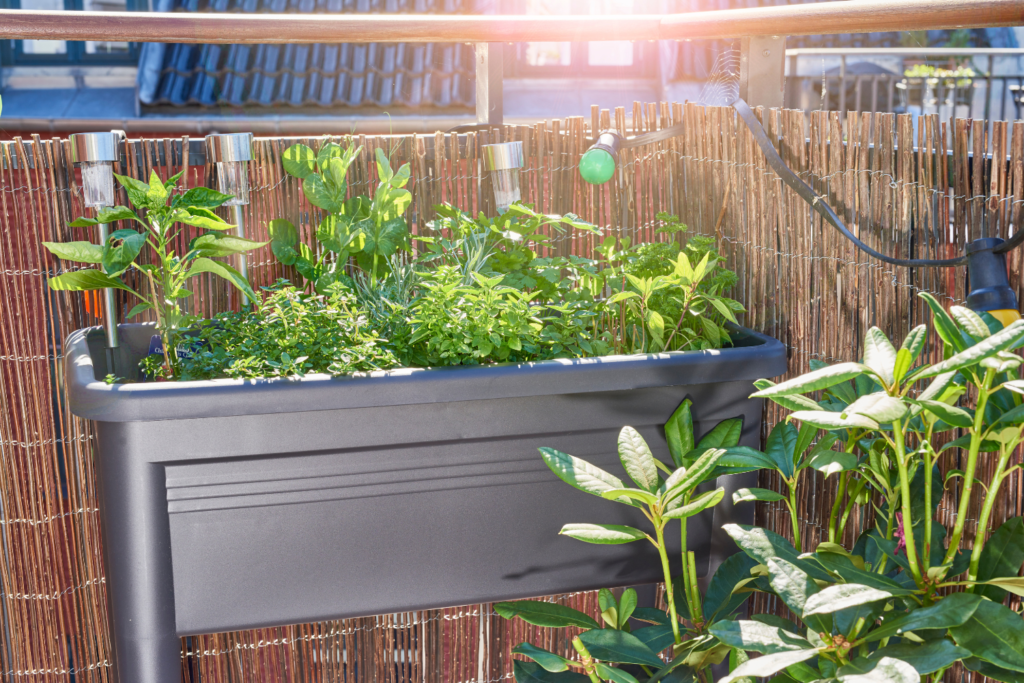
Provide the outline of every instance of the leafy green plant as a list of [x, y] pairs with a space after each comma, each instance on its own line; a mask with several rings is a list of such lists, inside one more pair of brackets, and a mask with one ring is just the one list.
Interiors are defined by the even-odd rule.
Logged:
[[[702, 597], [698, 587], [695, 554], [687, 548], [687, 519], [720, 503], [725, 489], [700, 490], [700, 486], [724, 474], [752, 470], [751, 466], [732, 467], [721, 464], [738, 441], [743, 423], [737, 419], [723, 421], [695, 444], [689, 399], [673, 413], [665, 428], [672, 464], [658, 460], [637, 430], [624, 426], [618, 438], [619, 461], [635, 486], [629, 486], [614, 475], [583, 460], [550, 448], [539, 449], [545, 462], [558, 477], [578, 490], [639, 509], [650, 524], [651, 532], [624, 525], [577, 523], [565, 525], [560, 534], [593, 544], [622, 544], [645, 540], [657, 548], [664, 577], [667, 611], [637, 607], [636, 593], [628, 589], [617, 599], [608, 589], [600, 592], [603, 626], [589, 616], [571, 608], [541, 601], [521, 601], [495, 604], [495, 610], [505, 618], [518, 618], [537, 626], [553, 628], [574, 627], [586, 629], [571, 641], [580, 660], [565, 658], [526, 642], [512, 650], [533, 662], [515, 661], [514, 672], [518, 682], [541, 680], [553, 682], [581, 680], [579, 671], [593, 682], [635, 683], [639, 678], [614, 664], [638, 666], [649, 682], [705, 680], [709, 667], [723, 661], [731, 649], [708, 630], [711, 624], [730, 617], [746, 600], [746, 594], [735, 589], [755, 564], [740, 553], [724, 562]], [[682, 575], [672, 577], [666, 534], [670, 522], [680, 520]], [[671, 659], [668, 663], [657, 655], [668, 649]], [[629, 618], [646, 625], [634, 631]]]
[[[829, 521], [829, 539], [809, 553], [767, 530], [731, 525], [726, 530], [757, 566], [754, 588], [775, 594], [803, 624], [774, 619], [717, 624], [710, 632], [733, 648], [763, 655], [738, 666], [721, 683], [744, 677], [777, 675], [781, 681], [938, 681], [954, 662], [999, 681], [1014, 682], [1024, 679], [1024, 620], [1002, 604], [1008, 592], [1023, 596], [1024, 518], [1013, 517], [988, 536], [992, 512], [1008, 477], [1021, 466], [1010, 466], [1011, 455], [1024, 439], [1024, 384], [1019, 375], [1021, 357], [1011, 352], [1024, 344], [1024, 322], [1018, 321], [1005, 328], [992, 317], [955, 306], [947, 313], [932, 296], [922, 293], [933, 314], [933, 324], [943, 344], [943, 361], [919, 363], [927, 344], [927, 327], [914, 328], [898, 349], [877, 327], [867, 332], [863, 362], [822, 366], [780, 385], [761, 380], [756, 396], [768, 398], [793, 411], [788, 420], [801, 423], [800, 431], [786, 424], [773, 429], [767, 453], [734, 451], [731, 462], [769, 466], [791, 483], [802, 462], [840, 480], [839, 493]], [[963, 469], [951, 472], [946, 481], [960, 483], [958, 510], [950, 533], [934, 518], [943, 486], [936, 463], [941, 452], [952, 447], [966, 450]], [[840, 544], [849, 507], [867, 506], [876, 521], [849, 547]], [[976, 538], [970, 551], [960, 549], [968, 513], [979, 492], [982, 497]], [[770, 493], [754, 493], [750, 497], [770, 501]], [[984, 483], [978, 476], [986, 470], [992, 473]], [[820, 429], [826, 435], [812, 446]], [[984, 453], [992, 454], [982, 469]]]
[[271, 249], [282, 264], [294, 266], [301, 276], [322, 295], [333, 282], [347, 281], [345, 266], [353, 256], [374, 282], [381, 276], [380, 269], [398, 249], [408, 249], [410, 240], [408, 226], [403, 216], [411, 201], [411, 193], [404, 188], [411, 176], [410, 165], [405, 163], [398, 171], [392, 170], [388, 156], [380, 149], [375, 150], [379, 183], [372, 199], [362, 196], [348, 197], [347, 172], [362, 148], [350, 146], [346, 149], [334, 143], [326, 143], [315, 153], [307, 146], [299, 144], [289, 148], [283, 155], [284, 171], [302, 181], [302, 192], [311, 204], [325, 212], [316, 231], [317, 247], [312, 247], [300, 241], [298, 231], [290, 221], [277, 219], [270, 222]]
[[283, 280], [267, 290], [268, 294], [257, 310], [222, 313], [189, 333], [198, 343], [194, 353], [180, 361], [180, 379], [187, 380], [227, 377], [250, 379], [265, 377], [300, 377], [309, 373], [340, 375], [384, 369], [396, 366], [398, 361], [383, 344], [365, 316], [360, 312], [354, 294], [338, 283], [331, 284], [324, 295], [302, 293]]
[[[146, 310], [154, 310], [157, 330], [163, 342], [164, 364], [163, 374], [173, 375], [172, 349], [175, 336], [185, 319], [180, 302], [193, 294], [185, 287], [190, 279], [202, 273], [211, 273], [230, 282], [252, 301], [257, 299], [245, 278], [229, 264], [213, 259], [248, 251], [266, 244], [226, 234], [233, 227], [212, 211], [232, 197], [203, 187], [192, 188], [181, 194], [175, 194], [180, 173], [163, 182], [154, 171], [148, 184], [136, 179], [115, 174], [135, 209], [123, 206], [101, 209], [95, 218], [78, 218], [69, 225], [75, 228], [86, 228], [118, 221], [132, 221], [142, 226], [142, 231], [126, 228], [113, 231], [104, 245], [98, 245], [86, 240], [61, 243], [44, 242], [43, 246], [62, 260], [98, 265], [100, 267], [72, 271], [49, 279], [48, 284], [53, 290], [76, 291], [117, 288], [135, 295], [141, 301], [127, 314], [130, 318]], [[176, 253], [174, 245], [181, 229], [179, 223], [211, 231], [194, 238], [184, 254]], [[132, 268], [141, 273], [145, 281], [138, 292], [126, 283], [124, 277]], [[145, 253], [148, 263], [139, 259]]]

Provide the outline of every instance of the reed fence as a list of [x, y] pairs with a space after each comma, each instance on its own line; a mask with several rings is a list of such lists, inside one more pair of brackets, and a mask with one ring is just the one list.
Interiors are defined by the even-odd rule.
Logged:
[[[715, 236], [740, 280], [733, 295], [747, 306], [745, 324], [783, 340], [790, 352], [790, 375], [806, 371], [811, 358], [831, 362], [859, 359], [863, 334], [871, 324], [898, 338], [929, 317], [915, 293], [929, 290], [946, 303], [964, 302], [964, 270], [907, 269], [870, 261], [828, 227], [773, 174], [748, 132], [729, 109], [664, 103], [634, 105], [628, 129], [625, 109], [591, 111], [592, 116], [458, 135], [357, 137], [364, 150], [350, 173], [351, 192], [367, 192], [375, 181], [374, 148], [385, 148], [395, 162], [412, 164], [412, 229], [425, 232], [435, 205], [444, 201], [474, 211], [493, 211], [490, 187], [480, 161], [482, 144], [522, 139], [527, 162], [522, 174], [523, 199], [550, 213], [574, 212], [611, 233], [650, 241], [668, 238], [656, 232], [661, 210], [677, 215], [695, 233]], [[98, 298], [47, 290], [46, 278], [67, 267], [40, 248], [40, 241], [88, 238], [66, 223], [86, 210], [66, 139], [0, 142], [0, 524], [0, 677], [7, 681], [111, 681], [103, 564], [90, 424], [67, 412], [60, 344], [69, 331], [101, 322]], [[787, 162], [824, 195], [861, 238], [883, 252], [900, 256], [949, 257], [980, 235], [1005, 236], [1018, 227], [1024, 195], [1024, 122], [954, 120], [879, 114], [775, 110], [758, 112]], [[185, 638], [182, 647], [182, 680], [203, 683], [342, 681], [490, 683], [511, 678], [510, 646], [524, 639], [568, 655], [571, 647], [563, 635], [501, 620], [487, 604]], [[320, 219], [280, 164], [282, 151], [298, 140], [258, 139], [256, 161], [250, 164], [252, 201], [245, 211], [249, 237], [266, 239], [269, 219], [289, 217], [308, 237]], [[576, 166], [592, 129], [614, 128], [627, 135], [681, 123], [688, 123], [684, 137], [622, 153], [619, 175], [607, 186], [595, 188], [581, 182]], [[132, 140], [118, 172], [146, 179], [154, 168], [164, 178], [183, 169], [189, 187], [211, 179], [211, 168], [189, 163], [189, 139]], [[812, 545], [819, 539], [834, 495], [834, 482], [808, 477], [801, 501], [802, 532]], [[194, 313], [211, 314], [237, 305], [236, 295], [217, 282], [204, 280], [195, 289]], [[250, 275], [258, 286], [289, 275], [266, 248], [250, 258]], [[1008, 484], [994, 523], [1022, 513], [1022, 475], [1018, 472]], [[554, 251], [590, 256], [598, 237], [568, 232], [555, 238]], [[758, 523], [789, 536], [788, 518], [778, 505], [761, 505]], [[595, 593], [557, 596], [559, 600], [596, 615]], [[1009, 254], [1010, 279], [1021, 297], [1021, 255]], [[953, 485], [942, 502], [943, 521], [951, 523], [958, 492]], [[960, 467], [958, 453], [946, 452], [943, 470]], [[783, 417], [778, 408], [767, 408], [766, 430]], [[760, 612], [781, 608], [760, 598], [752, 606]], [[954, 672], [955, 680], [982, 680], [968, 672]], [[863, 514], [847, 533], [857, 534], [867, 519]], [[775, 487], [780, 483], [764, 474], [761, 486]]]

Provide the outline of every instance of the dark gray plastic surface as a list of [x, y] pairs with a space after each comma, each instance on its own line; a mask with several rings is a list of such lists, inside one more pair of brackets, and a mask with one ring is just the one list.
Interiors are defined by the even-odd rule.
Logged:
[[[659, 456], [668, 459], [662, 426], [683, 399], [691, 399], [698, 434], [725, 418], [744, 417], [742, 444], [758, 446], [762, 402], [748, 399], [755, 378], [777, 376], [786, 370], [785, 349], [778, 341], [749, 332], [737, 337], [741, 347], [718, 351], [470, 368], [395, 371], [357, 378], [106, 385], [102, 336], [98, 329], [75, 332], [67, 341], [66, 365], [72, 412], [97, 421], [98, 456], [109, 594], [121, 683], [177, 683], [181, 674], [178, 636], [482, 602], [658, 581], [662, 571], [650, 544], [592, 546], [557, 535], [569, 521], [644, 525], [636, 510], [570, 489], [548, 470], [535, 449], [548, 445], [589, 460], [625, 478], [615, 452], [617, 432], [624, 424], [638, 428]], [[706, 572], [732, 551], [721, 524], [751, 516], [752, 509], [725, 504], [689, 523], [690, 541]], [[121, 325], [125, 354], [131, 364], [148, 348], [151, 326]], [[721, 482], [729, 490], [754, 484], [748, 475]]]

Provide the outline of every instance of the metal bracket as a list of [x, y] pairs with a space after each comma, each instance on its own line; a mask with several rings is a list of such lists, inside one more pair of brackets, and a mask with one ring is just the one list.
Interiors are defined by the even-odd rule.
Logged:
[[476, 43], [476, 109], [477, 123], [492, 126], [503, 126], [503, 67], [504, 47], [503, 43]]
[[758, 36], [742, 38], [740, 69], [739, 96], [752, 107], [761, 106], [769, 108], [782, 108], [784, 104], [785, 80], [785, 36]]

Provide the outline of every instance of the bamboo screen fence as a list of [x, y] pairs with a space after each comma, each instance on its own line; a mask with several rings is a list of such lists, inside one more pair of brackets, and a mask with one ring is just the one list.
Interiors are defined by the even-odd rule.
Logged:
[[[578, 118], [465, 135], [358, 138], [365, 150], [350, 174], [354, 192], [366, 192], [373, 180], [372, 148], [385, 147], [396, 161], [412, 162], [413, 231], [423, 231], [435, 204], [446, 201], [467, 209], [489, 211], [491, 193], [479, 161], [481, 144], [511, 139], [524, 141], [527, 163], [522, 173], [523, 199], [548, 212], [575, 212], [610, 232], [654, 241], [658, 211], [676, 214], [696, 233], [714, 234], [740, 279], [734, 295], [747, 306], [746, 325], [780, 338], [789, 349], [791, 374], [806, 371], [809, 360], [857, 360], [863, 333], [872, 323], [898, 338], [927, 317], [915, 293], [929, 290], [948, 303], [964, 301], [963, 269], [907, 270], [870, 261], [826, 227], [772, 174], [751, 137], [728, 109], [637, 103], [628, 130], [626, 111], [593, 111], [591, 121]], [[10, 681], [109, 681], [111, 673], [104, 601], [104, 577], [89, 424], [68, 414], [62, 380], [61, 341], [72, 330], [99, 322], [96, 298], [48, 291], [45, 280], [63, 266], [40, 249], [40, 241], [72, 239], [67, 222], [85, 211], [66, 139], [0, 142], [0, 384], [3, 408], [0, 424], [0, 678]], [[788, 163], [827, 197], [860, 237], [887, 254], [941, 257], [958, 255], [966, 241], [984, 234], [1005, 236], [1019, 221], [1024, 194], [1024, 122], [955, 121], [949, 128], [928, 117], [849, 113], [843, 123], [836, 112], [760, 111]], [[210, 682], [272, 681], [490, 682], [510, 678], [510, 647], [525, 638], [568, 655], [569, 644], [557, 636], [503, 621], [486, 604], [183, 639], [183, 680]], [[268, 219], [285, 216], [308, 232], [311, 214], [294, 181], [282, 174], [280, 155], [294, 140], [258, 139], [251, 169], [252, 202], [246, 209], [250, 236], [265, 238]], [[604, 188], [583, 185], [575, 169], [590, 127], [612, 127], [629, 134], [658, 128], [687, 121], [686, 135], [658, 145], [623, 152], [620, 176]], [[188, 185], [203, 183], [208, 169], [188, 164], [188, 140], [133, 140], [120, 172], [143, 178], [154, 167], [164, 178], [185, 167]], [[808, 479], [802, 501], [803, 534], [814, 544], [834, 496], [831, 483]], [[208, 281], [196, 288], [195, 311], [207, 314], [235, 305], [234, 294]], [[286, 273], [266, 250], [252, 258], [250, 271], [256, 284], [267, 284]], [[1020, 473], [1009, 485], [995, 522], [1023, 512]], [[596, 240], [588, 235], [568, 234], [555, 243], [561, 253], [590, 254]], [[779, 508], [762, 506], [758, 521], [786, 536], [789, 524]], [[587, 593], [557, 598], [596, 614], [596, 596]], [[1021, 296], [1021, 255], [1010, 254], [1011, 279]], [[948, 491], [941, 510], [948, 523], [955, 508], [955, 491]], [[984, 162], [987, 141], [1011, 156]], [[766, 429], [783, 416], [769, 407]], [[943, 468], [957, 468], [955, 453], [944, 458]], [[763, 599], [753, 606], [761, 611], [777, 608]]]

